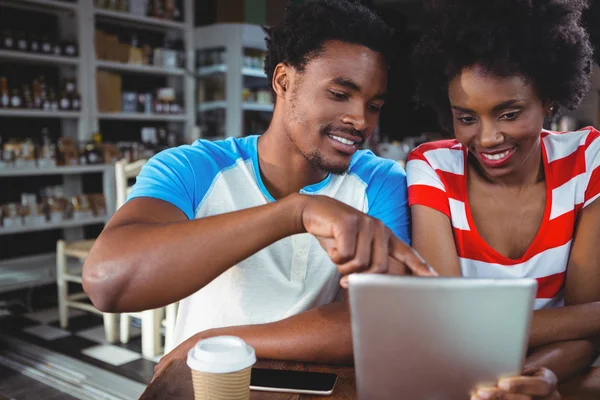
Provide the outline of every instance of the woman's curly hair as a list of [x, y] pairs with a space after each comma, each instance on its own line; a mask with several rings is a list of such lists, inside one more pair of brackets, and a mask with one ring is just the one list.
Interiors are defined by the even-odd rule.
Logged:
[[267, 54], [265, 61], [265, 72], [271, 82], [276, 67], [279, 63], [284, 62], [299, 71], [303, 71], [308, 62], [319, 54], [322, 50], [324, 42], [331, 40], [337, 40], [354, 44], [362, 45], [372, 50], [383, 54], [389, 65], [393, 32], [373, 11], [353, 0], [309, 0], [301, 4], [287, 7], [283, 20], [274, 27], [262, 27], [266, 35]]
[[588, 34], [581, 24], [582, 13], [588, 6], [588, 0], [429, 0], [427, 4], [427, 29], [413, 52], [413, 65], [419, 99], [433, 107], [439, 116], [442, 127], [452, 132], [452, 117], [448, 96], [448, 82], [468, 66], [479, 65], [498, 77], [519, 75], [531, 82], [541, 99], [553, 103], [553, 117], [565, 110], [573, 110], [580, 104], [590, 87], [590, 78], [593, 62], [593, 51]]

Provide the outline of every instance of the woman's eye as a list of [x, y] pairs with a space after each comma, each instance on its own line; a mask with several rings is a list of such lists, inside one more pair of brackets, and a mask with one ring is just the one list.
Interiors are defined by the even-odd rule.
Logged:
[[377, 113], [381, 111], [381, 106], [373, 105], [369, 105], [369, 110], [375, 113]]
[[519, 114], [519, 112], [515, 111], [516, 112], [512, 112], [504, 114], [503, 114], [501, 118], [507, 120], [513, 120], [517, 118]]

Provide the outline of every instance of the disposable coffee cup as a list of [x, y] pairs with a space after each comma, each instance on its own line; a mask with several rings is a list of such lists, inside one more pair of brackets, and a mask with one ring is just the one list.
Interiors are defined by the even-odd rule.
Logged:
[[191, 370], [195, 400], [248, 400], [250, 396], [250, 384], [251, 368], [256, 362], [255, 350], [241, 339], [234, 336], [219, 336], [199, 341], [188, 353], [187, 364]]

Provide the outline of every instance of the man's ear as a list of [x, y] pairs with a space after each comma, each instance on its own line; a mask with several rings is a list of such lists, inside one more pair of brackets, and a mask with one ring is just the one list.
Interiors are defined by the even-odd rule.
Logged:
[[277, 97], [286, 98], [288, 90], [289, 92], [291, 67], [283, 63], [279, 63], [276, 67], [273, 75], [272, 86], [275, 93]]

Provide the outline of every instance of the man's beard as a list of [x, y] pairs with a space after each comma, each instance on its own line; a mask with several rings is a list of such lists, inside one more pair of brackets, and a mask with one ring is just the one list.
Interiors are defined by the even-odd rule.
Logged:
[[[309, 154], [305, 154], [305, 156], [309, 161], [313, 165], [326, 172], [340, 175], [346, 173], [348, 170], [350, 162], [345, 165], [331, 165], [321, 154], [317, 149]], [[357, 136], [362, 138], [361, 144], [364, 143], [364, 136], [362, 132], [346, 128], [335, 128], [330, 124], [322, 126], [319, 130], [319, 133], [322, 137], [331, 135], [342, 134], [353, 136]]]
[[349, 167], [350, 162], [343, 166], [339, 165], [333, 165], [327, 162], [317, 150], [316, 150], [308, 154], [304, 154], [308, 161], [314, 166], [325, 172], [333, 174], [341, 175], [347, 172]]

